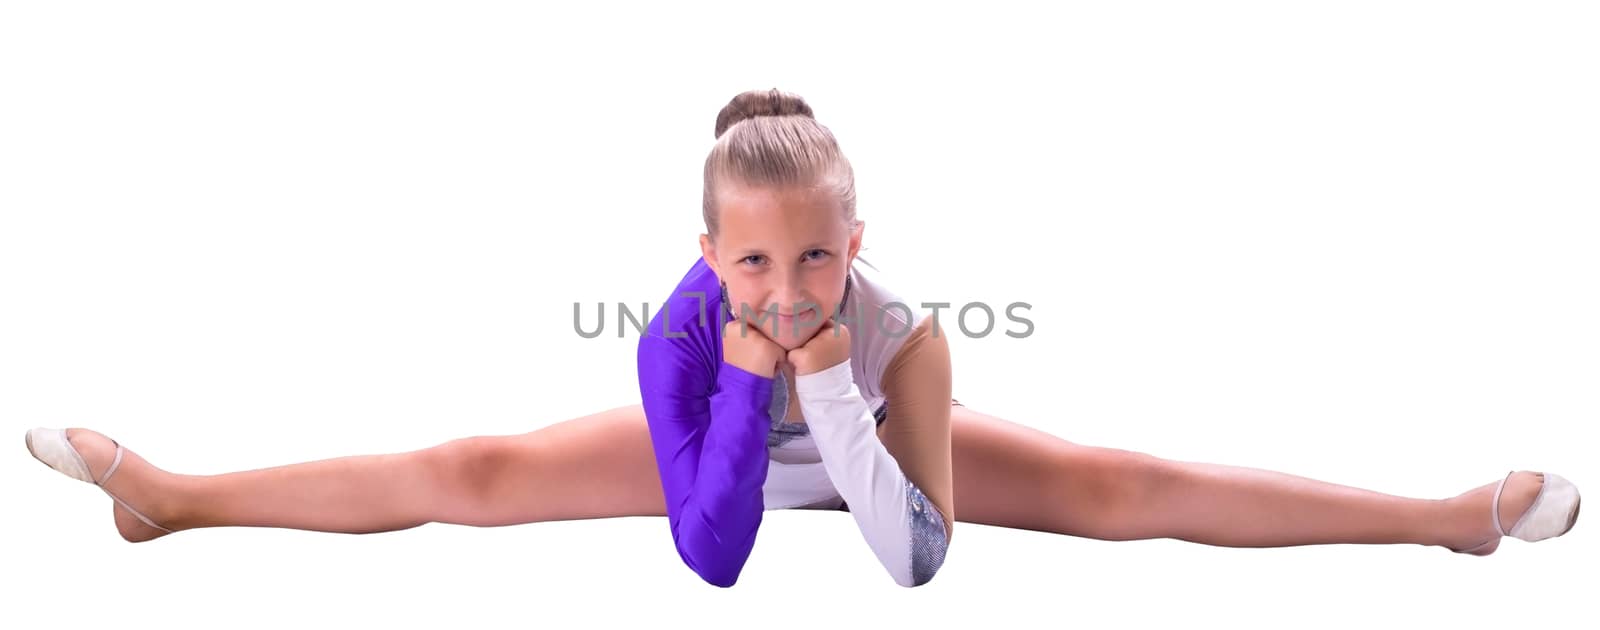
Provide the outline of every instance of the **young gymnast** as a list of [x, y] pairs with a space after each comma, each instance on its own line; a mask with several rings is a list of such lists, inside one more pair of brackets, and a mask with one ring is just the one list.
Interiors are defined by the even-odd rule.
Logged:
[[853, 171], [832, 134], [799, 96], [772, 90], [740, 93], [717, 115], [715, 143], [705, 163], [701, 252], [641, 336], [636, 360], [641, 402], [565, 421], [521, 435], [465, 437], [411, 452], [353, 456], [216, 475], [179, 475], [158, 468], [106, 436], [86, 428], [30, 430], [25, 439], [33, 456], [61, 473], [99, 486], [113, 498], [114, 522], [122, 538], [137, 543], [194, 527], [250, 526], [351, 533], [392, 531], [437, 522], [482, 526], [629, 516], [663, 516], [682, 561], [708, 584], [733, 586], [753, 548], [764, 512], [775, 509], [846, 510], [889, 576], [903, 587], [928, 583], [941, 567], [957, 521], [1113, 540], [1171, 538], [1219, 546], [1259, 547], [1319, 544], [1421, 544], [1477, 555], [1493, 554], [1504, 535], [1534, 542], [1566, 534], [1577, 520], [1580, 498], [1575, 485], [1556, 474], [1520, 470], [1447, 499], [1406, 498], [1266, 470], [1164, 459], [1131, 450], [1085, 446], [968, 408], [953, 399], [948, 335], [937, 316], [896, 291], [882, 272], [859, 255], [865, 224], [856, 218]]

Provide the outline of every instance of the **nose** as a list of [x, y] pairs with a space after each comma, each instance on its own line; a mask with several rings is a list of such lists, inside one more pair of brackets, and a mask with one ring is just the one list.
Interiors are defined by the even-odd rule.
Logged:
[[811, 306], [810, 301], [805, 297], [804, 288], [797, 273], [792, 271], [785, 274], [775, 290], [773, 296], [777, 313], [781, 315], [793, 315], [797, 312]]

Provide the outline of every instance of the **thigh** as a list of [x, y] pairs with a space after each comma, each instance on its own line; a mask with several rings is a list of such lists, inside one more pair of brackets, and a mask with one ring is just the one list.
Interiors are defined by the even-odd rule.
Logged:
[[960, 406], [952, 407], [951, 428], [956, 521], [1099, 538], [1116, 538], [1116, 513], [1136, 497], [1129, 496], [1143, 467], [1154, 460], [1145, 454], [1126, 450], [1076, 444], [1046, 432]]
[[635, 404], [570, 419], [525, 434], [465, 438], [440, 447], [454, 453], [444, 457], [467, 490], [444, 514], [449, 522], [489, 526], [561, 520], [574, 520], [634, 516], [665, 516], [665, 504], [643, 407]]

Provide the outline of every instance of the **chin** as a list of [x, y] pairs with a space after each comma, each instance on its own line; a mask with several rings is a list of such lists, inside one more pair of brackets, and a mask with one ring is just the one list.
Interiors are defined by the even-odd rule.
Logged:
[[802, 347], [814, 338], [820, 332], [821, 328], [810, 328], [797, 331], [785, 330], [782, 336], [774, 341], [787, 350], [793, 350]]

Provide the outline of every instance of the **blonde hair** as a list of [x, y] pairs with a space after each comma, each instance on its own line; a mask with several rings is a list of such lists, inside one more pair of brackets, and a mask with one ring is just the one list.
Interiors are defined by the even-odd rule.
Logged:
[[716, 142], [706, 160], [704, 170], [703, 214], [708, 234], [715, 238], [718, 226], [716, 192], [720, 184], [731, 181], [746, 185], [784, 187], [826, 186], [840, 201], [845, 221], [853, 227], [856, 223], [856, 198], [853, 170], [830, 130], [816, 121], [809, 105], [799, 95], [774, 90], [751, 90], [735, 96], [717, 115], [715, 131]]

